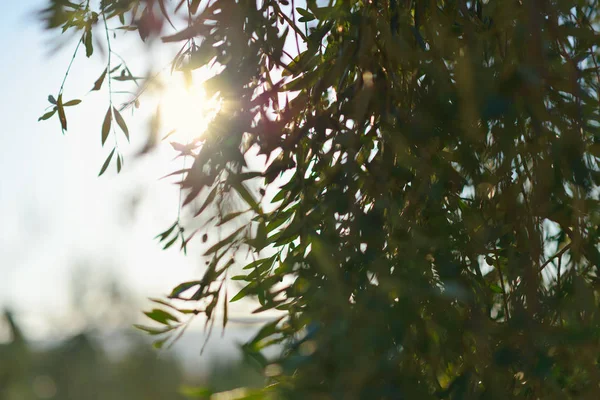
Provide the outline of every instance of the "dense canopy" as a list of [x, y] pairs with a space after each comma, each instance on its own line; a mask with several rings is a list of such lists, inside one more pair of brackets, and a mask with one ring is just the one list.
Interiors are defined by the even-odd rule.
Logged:
[[[255, 396], [306, 399], [415, 399], [598, 398], [600, 394], [600, 328], [598, 262], [600, 128], [597, 1], [587, 0], [335, 0], [328, 1], [258, 0], [105, 0], [100, 2], [52, 0], [42, 15], [48, 29], [76, 32], [77, 46], [89, 56], [109, 57], [106, 69], [92, 88], [113, 91], [116, 85], [140, 85], [135, 95], [121, 106], [111, 100], [100, 134], [104, 143], [116, 126], [130, 137], [122, 112], [136, 106], [152, 76], [139, 77], [123, 63], [112, 61], [110, 42], [134, 35], [157, 46], [180, 46], [171, 68], [191, 78], [193, 71], [205, 67], [214, 74], [202, 84], [208, 98], [215, 96], [222, 105], [204, 133], [191, 142], [172, 145], [192, 161], [180, 171], [183, 205], [209, 221], [196, 237], [208, 242], [206, 273], [201, 279], [178, 286], [159, 308], [147, 314], [163, 327], [144, 329], [172, 340], [185, 328], [185, 314], [205, 314], [210, 327], [218, 315], [226, 325], [228, 303], [247, 296], [258, 299], [258, 313], [275, 309], [285, 312], [243, 347], [274, 383]], [[183, 249], [195, 243], [179, 221], [159, 236], [165, 247], [180, 244]], [[50, 111], [43, 118], [58, 117], [64, 132], [67, 128], [65, 107], [75, 105], [62, 90], [50, 98]], [[280, 357], [267, 360], [261, 349], [279, 343], [283, 345]], [[160, 142], [159, 124], [154, 123], [144, 153]], [[114, 163], [122, 170], [122, 154], [113, 150], [101, 172]], [[239, 293], [228, 293], [228, 278], [246, 283]], [[95, 38], [101, 38], [108, 54], [94, 52]], [[269, 157], [267, 167], [257, 167], [257, 154]], [[220, 237], [211, 233], [218, 226], [228, 233]]]

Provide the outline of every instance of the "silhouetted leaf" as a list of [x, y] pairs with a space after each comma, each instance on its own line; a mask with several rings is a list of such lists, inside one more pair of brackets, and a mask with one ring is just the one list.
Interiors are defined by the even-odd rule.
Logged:
[[98, 176], [99, 176], [103, 175], [105, 171], [106, 171], [115, 152], [116, 148], [113, 148], [113, 149], [108, 156], [102, 166]]
[[91, 25], [88, 25], [85, 32], [83, 37], [84, 43], [86, 50], [86, 55], [88, 58], [92, 56], [93, 52], [93, 47], [92, 32]]
[[175, 326], [169, 326], [158, 328], [149, 327], [140, 325], [134, 325], [134, 327], [138, 329], [146, 332], [150, 334], [151, 335], [158, 335], [166, 333], [171, 331], [177, 327]]
[[40, 117], [39, 116], [38, 121], [47, 120], [53, 116], [56, 112], [57, 110], [55, 109], [48, 112], [47, 112]]
[[232, 243], [233, 241], [242, 230], [246, 228], [245, 226], [242, 226], [229, 235], [225, 238], [214, 245], [207, 250], [204, 255], [208, 255], [212, 254], [216, 252], [226, 245]]
[[96, 91], [100, 90], [107, 75], [108, 68], [105, 68], [101, 75], [99, 77], [95, 82], [93, 88], [90, 90], [95, 91]]
[[107, 139], [110, 132], [112, 117], [111, 110], [110, 106], [107, 111], [102, 125], [101, 136], [102, 141], [102, 145], [104, 145]]
[[62, 100], [62, 94], [58, 97], [56, 106], [58, 113], [63, 133], [67, 130], [67, 122], [66, 115], [64, 110], [64, 106]]
[[152, 311], [143, 313], [147, 316], [147, 317], [159, 323], [164, 325], [168, 325], [170, 321], [179, 322], [179, 321], [176, 317], [169, 313], [161, 309], [153, 309]]
[[118, 110], [114, 107], [113, 108], [113, 114], [115, 117], [117, 123], [121, 129], [124, 133], [129, 143], [129, 141], [130, 141], [128, 128], [122, 116]]
[[202, 283], [199, 281], [192, 281], [188, 282], [185, 282], [181, 284], [174, 288], [169, 296], [171, 298], [177, 298], [184, 292], [195, 286], [198, 286]]
[[81, 100], [77, 99], [73, 99], [75, 100], [71, 100], [65, 103], [64, 104], [65, 107], [78, 105], [79, 104], [81, 103]]

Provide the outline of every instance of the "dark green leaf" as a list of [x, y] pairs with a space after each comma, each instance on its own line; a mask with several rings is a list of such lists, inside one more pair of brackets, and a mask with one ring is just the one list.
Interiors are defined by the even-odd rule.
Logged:
[[195, 216], [198, 216], [212, 203], [216, 196], [218, 188], [218, 185], [215, 185], [208, 195], [204, 202], [200, 208], [195, 214]]
[[90, 90], [95, 91], [96, 91], [100, 90], [102, 86], [104, 81], [107, 74], [108, 69], [106, 67], [99, 77], [95, 82], [93, 88]]
[[228, 297], [227, 288], [225, 288], [224, 298], [223, 303], [223, 333], [224, 331], [228, 321]]
[[230, 221], [243, 214], [248, 212], [249, 210], [245, 211], [234, 212], [229, 214], [228, 214], [221, 219], [217, 225], [218, 226], [220, 226]]
[[181, 284], [174, 288], [169, 296], [169, 298], [177, 298], [184, 292], [195, 286], [198, 286], [202, 283], [199, 281], [192, 281], [188, 282], [185, 282]]
[[244, 183], [238, 182], [232, 183], [232, 185], [236, 191], [240, 196], [255, 212], [260, 213], [260, 208], [258, 204], [253, 195], [249, 192]]
[[124, 133], [129, 143], [130, 138], [129, 137], [129, 133], [128, 128], [125, 121], [119, 111], [114, 107], [113, 108], [113, 114], [115, 117], [117, 123], [121, 129]]
[[67, 130], [67, 122], [66, 115], [64, 110], [64, 106], [62, 102], [62, 94], [58, 97], [56, 106], [58, 113], [61, 125], [62, 130], [63, 132]]
[[171, 247], [177, 240], [179, 236], [178, 235], [174, 237], [163, 246], [163, 250], [165, 250]]
[[89, 59], [93, 53], [93, 47], [92, 32], [91, 25], [88, 25], [88, 27], [85, 32], [83, 37], [84, 43], [86, 50], [86, 55]]
[[106, 171], [115, 152], [116, 148], [113, 148], [113, 149], [108, 156], [105, 161], [100, 171], [98, 176], [99, 176], [103, 175], [105, 171]]
[[503, 293], [502, 289], [498, 285], [492, 284], [491, 286], [490, 284], [490, 289], [495, 293], [499, 293], [499, 294]]
[[81, 103], [81, 100], [77, 99], [73, 99], [75, 100], [71, 100], [65, 103], [64, 104], [65, 107], [78, 105], [79, 104]]
[[176, 326], [175, 325], [158, 328], [148, 327], [140, 325], [134, 325], [134, 327], [138, 329], [146, 332], [150, 334], [151, 335], [158, 335], [166, 333], [176, 328]]
[[169, 313], [161, 309], [153, 309], [152, 311], [143, 313], [147, 316], [147, 317], [161, 324], [165, 325], [169, 324], [169, 321], [179, 322], [179, 321], [176, 317]]
[[172, 226], [165, 231], [157, 235], [155, 238], [160, 238], [159, 241], [160, 242], [167, 238], [173, 231], [178, 225], [178, 224], [177, 220]]
[[204, 255], [208, 255], [212, 254], [216, 252], [226, 245], [233, 242], [236, 237], [242, 230], [246, 228], [245, 226], [242, 226], [235, 231], [224, 239], [220, 241], [211, 247], [206, 251]]
[[53, 116], [56, 112], [56, 109], [53, 110], [45, 113], [45, 114], [38, 118], [38, 121], [47, 120]]
[[112, 117], [111, 111], [111, 107], [109, 107], [107, 111], [102, 125], [101, 136], [102, 141], [102, 145], [104, 145], [107, 139], [110, 132]]

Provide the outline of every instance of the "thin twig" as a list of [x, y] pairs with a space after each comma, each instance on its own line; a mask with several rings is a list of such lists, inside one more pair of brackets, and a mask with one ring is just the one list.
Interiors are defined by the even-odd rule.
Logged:
[[[111, 65], [111, 59], [112, 51], [110, 38], [108, 26], [106, 16], [103, 9], [102, 14], [104, 24], [108, 50], [107, 69], [108, 88], [109, 96], [109, 112], [111, 116], [111, 121], [114, 117], [113, 113], [112, 88]], [[115, 146], [118, 150], [118, 141], [117, 136], [115, 130], [114, 124], [111, 124], [113, 136], [114, 138]], [[116, 155], [119, 156], [119, 154]]]
[[562, 257], [563, 254], [570, 249], [571, 245], [571, 243], [569, 243], [558, 252], [547, 260], [544, 264], [541, 265], [538, 272], [541, 272], [547, 265], [551, 263], [551, 261], [557, 257]]
[[[292, 7], [291, 13], [292, 17], [292, 21], [295, 27], [296, 24], [295, 13], [296, 8], [295, 5], [295, 0], [293, 0], [291, 1]], [[295, 39], [298, 55], [301, 53], [300, 48], [298, 37], [298, 35], [295, 35]]]
[[273, 2], [273, 7], [276, 8], [277, 14], [283, 18], [294, 31], [295, 33], [301, 37], [304, 42], [308, 41], [306, 36], [298, 27], [280, 8], [277, 4], [277, 3]]
[[63, 92], [64, 86], [65, 84], [77, 54], [81, 44], [85, 41], [84, 40], [83, 34], [80, 40], [79, 40], [71, 59], [68, 66], [64, 77], [59, 90], [58, 95], [60, 96]]

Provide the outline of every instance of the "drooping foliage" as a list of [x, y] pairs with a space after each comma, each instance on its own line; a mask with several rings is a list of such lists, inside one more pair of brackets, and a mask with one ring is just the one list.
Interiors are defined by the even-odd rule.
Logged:
[[[273, 382], [260, 396], [325, 399], [597, 398], [600, 394], [600, 333], [598, 253], [600, 129], [597, 2], [590, 0], [423, 0], [239, 1], [106, 0], [95, 6], [55, 0], [43, 15], [49, 28], [78, 31], [88, 56], [93, 54], [92, 32], [105, 31], [110, 41], [113, 30], [137, 31], [142, 40], [182, 45], [172, 67], [189, 76], [193, 70], [211, 64], [217, 73], [203, 84], [209, 95], [217, 94], [224, 105], [203, 135], [183, 149], [194, 163], [179, 172], [185, 207], [201, 204], [195, 211], [229, 230], [222, 241], [207, 233], [209, 266], [201, 280], [181, 284], [170, 294], [173, 301], [147, 314], [165, 327], [149, 332], [175, 335], [184, 327], [180, 314], [205, 314], [212, 325], [218, 311], [226, 325], [228, 302], [254, 296], [260, 304], [259, 313], [277, 308], [284, 316], [266, 325], [244, 349], [260, 363]], [[144, 82], [123, 66], [120, 75], [110, 65], [93, 87], [100, 90], [105, 79]], [[177, 224], [159, 236], [169, 246], [179, 241], [184, 248], [189, 239]], [[110, 104], [102, 131], [103, 143], [114, 120], [127, 134], [119, 109]], [[64, 131], [67, 126], [61, 89], [47, 118], [56, 111]], [[276, 343], [284, 344], [280, 358], [267, 360], [260, 350]], [[253, 170], [248, 154], [267, 155], [268, 167]], [[247, 285], [235, 296], [227, 295], [227, 277]], [[245, 205], [241, 208], [221, 206], [235, 198]], [[179, 309], [179, 299], [194, 305], [189, 309]], [[242, 265], [244, 274], [230, 277]]]

